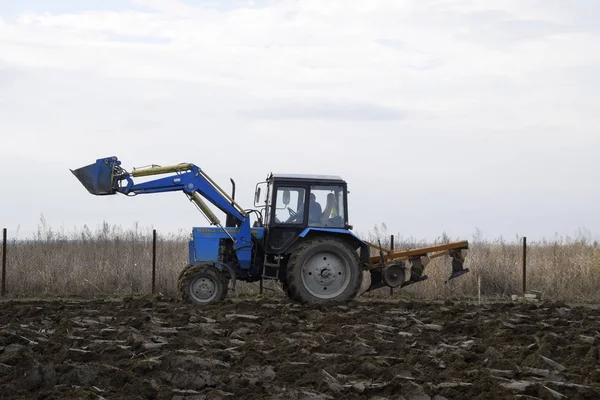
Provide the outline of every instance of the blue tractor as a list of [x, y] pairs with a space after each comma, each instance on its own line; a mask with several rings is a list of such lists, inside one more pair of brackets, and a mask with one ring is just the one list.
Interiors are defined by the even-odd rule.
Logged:
[[[422, 273], [430, 259], [446, 254], [452, 256], [452, 279], [469, 271], [463, 267], [468, 242], [449, 243], [440, 246], [395, 252], [367, 242], [355, 235], [348, 221], [347, 183], [341, 177], [321, 175], [284, 175], [270, 174], [265, 181], [256, 185], [254, 209], [244, 209], [235, 200], [235, 182], [230, 196], [198, 166], [188, 163], [166, 166], [154, 166], [126, 171], [116, 157], [100, 158], [93, 164], [71, 171], [91, 194], [100, 196], [118, 194], [131, 195], [181, 191], [194, 203], [210, 222], [210, 226], [193, 228], [189, 245], [189, 262], [179, 273], [178, 284], [183, 301], [196, 305], [207, 305], [221, 301], [226, 297], [230, 284], [234, 291], [237, 281], [253, 282], [271, 279], [280, 281], [286, 294], [294, 301], [316, 303], [348, 301], [358, 296], [365, 270], [371, 273], [370, 291], [385, 286], [401, 288], [428, 278]], [[207, 201], [225, 214], [226, 220], [224, 225], [208, 206]], [[139, 177], [167, 175], [142, 182], [135, 182]], [[379, 255], [370, 255], [373, 248], [379, 251]], [[255, 216], [255, 222], [251, 224], [251, 216]]]

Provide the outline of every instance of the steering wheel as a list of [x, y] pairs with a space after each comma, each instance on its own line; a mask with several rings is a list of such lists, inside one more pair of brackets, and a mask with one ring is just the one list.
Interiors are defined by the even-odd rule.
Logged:
[[297, 218], [301, 217], [301, 214], [296, 212], [289, 207], [287, 207], [288, 210], [290, 214], [290, 217], [284, 222], [286, 223], [290, 223], [294, 222]]

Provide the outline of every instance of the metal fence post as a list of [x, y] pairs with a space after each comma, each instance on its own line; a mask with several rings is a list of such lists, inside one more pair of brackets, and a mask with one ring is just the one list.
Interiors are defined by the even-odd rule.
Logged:
[[156, 282], [156, 252], [157, 234], [156, 229], [153, 229], [153, 243], [152, 264], [152, 294], [156, 293], [155, 292]]
[[[394, 251], [394, 235], [392, 234], [390, 238], [390, 250]], [[394, 288], [392, 287], [390, 287], [390, 296], [393, 296], [394, 290]]]
[[[264, 291], [264, 279], [261, 275], [261, 278], [259, 282], [259, 295], [262, 296]], [[263, 273], [264, 275], [264, 271], [263, 269]]]
[[6, 274], [7, 252], [7, 229], [3, 227], [3, 240], [2, 247], [3, 251], [2, 262], [2, 276], [1, 295], [4, 296], [6, 295]]

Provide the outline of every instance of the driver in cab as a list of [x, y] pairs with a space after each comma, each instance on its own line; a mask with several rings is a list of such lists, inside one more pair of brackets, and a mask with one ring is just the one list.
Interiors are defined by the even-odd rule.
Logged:
[[[322, 215], [322, 209], [321, 205], [317, 202], [315, 194], [311, 193], [309, 199], [309, 224], [320, 224]], [[304, 212], [304, 207], [303, 203], [300, 198], [300, 203], [298, 206], [298, 210], [294, 211], [288, 207], [288, 209], [290, 212], [290, 218], [285, 223], [290, 223], [299, 222], [302, 220]]]
[[316, 197], [315, 194], [311, 193], [310, 195], [309, 212], [309, 224], [312, 223], [320, 223], [321, 221], [322, 212], [322, 208], [320, 204], [316, 201]]

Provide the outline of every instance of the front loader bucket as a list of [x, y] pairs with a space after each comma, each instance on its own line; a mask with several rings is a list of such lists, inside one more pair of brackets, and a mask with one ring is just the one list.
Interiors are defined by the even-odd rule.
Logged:
[[108, 195], [117, 193], [114, 187], [115, 166], [117, 168], [120, 164], [116, 157], [110, 157], [108, 158], [98, 159], [95, 163], [71, 171], [89, 192], [94, 195]]

